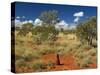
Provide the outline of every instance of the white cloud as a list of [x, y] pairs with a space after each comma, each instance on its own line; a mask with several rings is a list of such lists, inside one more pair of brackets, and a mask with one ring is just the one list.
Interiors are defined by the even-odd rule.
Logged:
[[68, 23], [67, 23], [63, 20], [58, 23], [57, 24], [57, 25], [62, 26], [66, 25], [67, 27], [68, 25]]
[[21, 27], [21, 21], [16, 19], [12, 21], [12, 25], [15, 25], [15, 27]]
[[21, 21], [17, 19], [16, 19], [12, 21], [12, 25], [15, 25], [15, 27], [22, 27], [23, 24], [29, 23], [33, 23], [33, 21], [31, 20]]
[[78, 17], [77, 16], [74, 20], [74, 22], [78, 22], [80, 18]]
[[29, 22], [26, 20], [22, 22], [21, 23], [21, 24], [25, 24]]
[[74, 16], [76, 17], [80, 17], [84, 16], [84, 12], [82, 11], [74, 13], [73, 17]]
[[74, 19], [74, 22], [77, 22], [81, 19], [79, 18], [84, 16], [84, 12], [82, 11], [78, 12], [77, 12], [72, 15], [77, 18]]
[[63, 20], [61, 21], [55, 25], [55, 28], [59, 29], [64, 28], [62, 29], [67, 29], [69, 24], [67, 23]]
[[30, 20], [27, 22], [32, 23], [33, 23], [33, 20]]
[[33, 23], [33, 20], [28, 20], [21, 22], [21, 24], [32, 23]]
[[17, 15], [16, 19], [20, 19], [23, 18], [23, 19], [27, 17], [24, 16], [20, 16], [22, 17], [18, 16]]
[[20, 16], [17, 16], [16, 19], [20, 19]]
[[18, 23], [20, 23], [20, 20], [15, 19], [15, 24]]
[[43, 22], [44, 21], [42, 21], [38, 18], [34, 20], [34, 25], [36, 25], [41, 26]]

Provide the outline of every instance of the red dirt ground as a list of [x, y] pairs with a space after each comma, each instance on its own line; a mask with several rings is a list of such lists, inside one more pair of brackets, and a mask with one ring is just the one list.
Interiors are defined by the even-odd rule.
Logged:
[[[69, 54], [70, 55], [60, 55], [60, 64], [62, 65], [58, 65], [56, 64], [57, 62], [56, 54], [47, 54], [42, 56], [41, 56], [40, 60], [44, 61], [45, 64], [49, 63], [47, 62], [51, 62], [55, 63], [55, 65], [51, 67], [49, 67], [46, 69], [50, 71], [54, 71], [67, 70], [72, 70], [83, 69], [81, 68], [76, 65], [75, 58], [74, 59], [73, 55]], [[31, 69], [26, 68], [28, 67], [25, 67], [21, 68], [17, 68], [17, 72], [21, 73], [24, 72], [32, 72], [35, 70]], [[95, 64], [89, 64], [89, 68], [96, 68], [97, 66], [97, 64], [93, 63]], [[30, 62], [30, 64], [35, 60], [28, 62], [27, 61], [28, 65]], [[88, 69], [88, 68], [87, 67], [87, 69]]]
[[[73, 56], [72, 55], [68, 55], [66, 56], [60, 55], [60, 61], [61, 65], [56, 65], [51, 69], [54, 70], [69, 70], [78, 69], [77, 65], [75, 64], [75, 60]], [[46, 63], [48, 63], [50, 61], [54, 62], [55, 64], [57, 60], [56, 58], [56, 54], [47, 54], [49, 55], [44, 55], [40, 58]]]
[[[70, 54], [65, 56], [64, 55], [60, 55], [60, 63], [63, 65], [56, 65], [51, 68], [51, 70], [69, 70], [82, 69], [80, 68], [76, 65], [75, 58], [74, 59], [73, 55]], [[41, 59], [46, 63], [48, 63], [50, 61], [56, 64], [57, 58], [56, 59], [56, 54], [47, 54], [49, 55], [44, 55], [39, 59]], [[94, 64], [89, 64], [89, 68], [96, 68], [97, 66], [97, 64], [93, 63]]]

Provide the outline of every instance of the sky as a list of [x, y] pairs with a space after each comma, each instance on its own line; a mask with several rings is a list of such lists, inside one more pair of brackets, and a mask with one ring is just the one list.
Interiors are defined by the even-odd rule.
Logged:
[[15, 4], [15, 17], [16, 23], [19, 22], [23, 21], [23, 23], [32, 22], [36, 22], [40, 21], [39, 18], [38, 18], [43, 11], [54, 10], [58, 11], [58, 16], [61, 21], [62, 22], [58, 24], [73, 25], [74, 25], [79, 22], [81, 22], [85, 20], [90, 17], [95, 16], [97, 16], [97, 8], [95, 7], [83, 6], [69, 5], [64, 5], [52, 4], [48, 4], [34, 3], [17, 2]]

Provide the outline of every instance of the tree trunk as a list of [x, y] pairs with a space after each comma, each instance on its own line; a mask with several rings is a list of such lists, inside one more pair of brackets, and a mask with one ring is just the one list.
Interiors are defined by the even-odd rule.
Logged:
[[57, 56], [57, 65], [60, 65], [60, 58], [58, 53]]
[[90, 39], [90, 45], [92, 45], [92, 39]]
[[88, 41], [88, 45], [92, 45], [92, 37], [89, 37]]

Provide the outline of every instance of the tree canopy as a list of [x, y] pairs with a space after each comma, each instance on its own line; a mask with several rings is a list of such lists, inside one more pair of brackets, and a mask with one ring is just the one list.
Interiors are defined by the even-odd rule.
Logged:
[[87, 20], [85, 22], [81, 23], [77, 26], [77, 34], [79, 38], [83, 40], [83, 39], [87, 41], [89, 45], [92, 45], [92, 41], [93, 39], [97, 39], [97, 20], [95, 16], [91, 17]]
[[30, 32], [30, 30], [31, 32], [33, 28], [33, 24], [31, 23], [26, 23], [24, 24], [23, 24], [19, 31], [19, 34], [23, 36], [27, 36], [25, 35]]
[[58, 12], [55, 10], [48, 10], [50, 11], [45, 11], [40, 14], [39, 19], [43, 21], [44, 23], [48, 24], [52, 24], [54, 20], [55, 21], [56, 21], [58, 16]]

